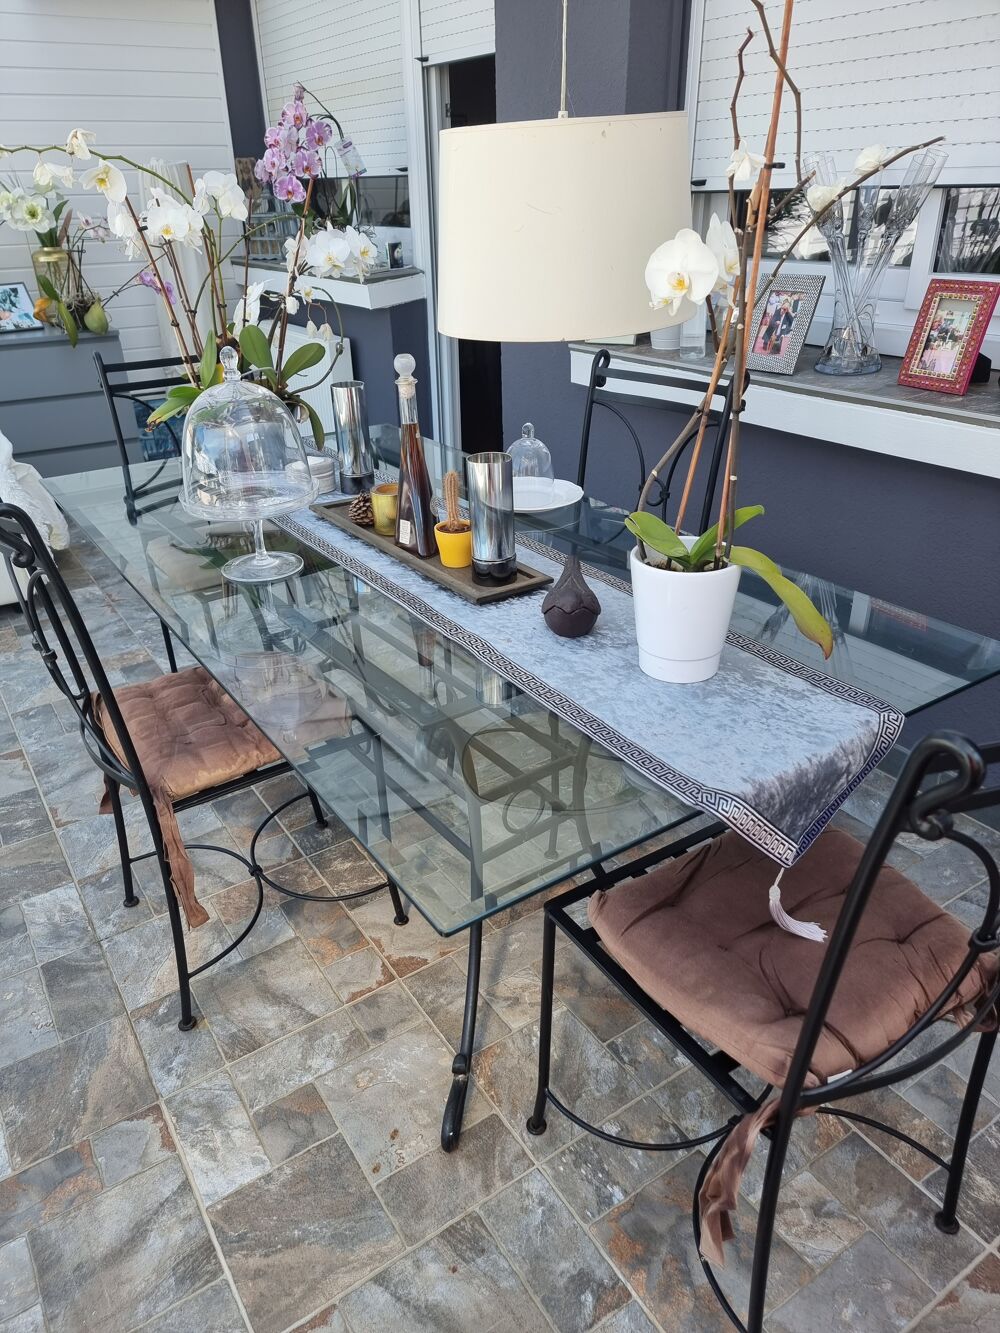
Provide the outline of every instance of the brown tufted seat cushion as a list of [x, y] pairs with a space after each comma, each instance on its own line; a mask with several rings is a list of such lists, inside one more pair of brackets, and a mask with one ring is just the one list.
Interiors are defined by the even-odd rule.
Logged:
[[[248, 774], [281, 758], [278, 752], [246, 714], [200, 665], [186, 670], [115, 690], [115, 696], [151, 791], [170, 865], [172, 883], [182, 904], [189, 926], [199, 926], [209, 917], [195, 896], [193, 869], [177, 825], [172, 802]], [[95, 697], [95, 716], [115, 754], [125, 763], [125, 757], [115, 731], [108, 723], [99, 697]]]
[[[731, 831], [648, 874], [590, 898], [589, 914], [605, 948], [653, 999], [688, 1028], [773, 1085], [784, 1082], [826, 947], [781, 930], [769, 916], [768, 891], [776, 876], [776, 864]], [[863, 915], [812, 1060], [809, 1083], [825, 1082], [880, 1054], [912, 1025], [953, 977], [967, 953], [970, 932], [896, 869], [886, 866], [879, 875]], [[831, 932], [864, 848], [841, 829], [829, 829], [781, 879], [782, 904], [794, 917], [816, 921]], [[984, 995], [997, 964], [993, 955], [980, 958], [941, 1017], [954, 1016]]]

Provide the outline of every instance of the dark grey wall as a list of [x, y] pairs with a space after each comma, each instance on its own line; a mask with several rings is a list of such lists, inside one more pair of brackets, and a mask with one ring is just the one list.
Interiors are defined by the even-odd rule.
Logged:
[[[753, 541], [779, 561], [978, 632], [1000, 638], [1000, 482], [774, 431], [748, 428], [744, 433], [741, 499], [767, 506]], [[682, 105], [686, 14], [685, 0], [576, 0], [570, 9], [569, 90], [576, 115], [669, 110]], [[570, 351], [562, 345], [503, 345], [504, 439], [516, 439], [523, 421], [531, 420], [552, 451], [559, 475], [575, 476], [585, 390], [570, 383]], [[496, 0], [497, 120], [540, 118], [555, 114], [558, 95], [559, 6], [528, 0]], [[630, 504], [636, 499], [631, 446], [609, 414], [596, 415], [587, 488], [613, 502]], [[904, 734], [911, 739], [935, 726], [954, 726], [980, 739], [1000, 738], [1000, 682], [979, 686], [914, 718]], [[680, 415], [650, 408], [626, 407], [652, 461], [683, 425]], [[595, 182], [595, 197], [607, 198], [603, 185]]]
[[263, 135], [266, 126], [251, 13], [251, 0], [214, 0], [229, 119], [235, 157], [260, 156], [263, 150]]

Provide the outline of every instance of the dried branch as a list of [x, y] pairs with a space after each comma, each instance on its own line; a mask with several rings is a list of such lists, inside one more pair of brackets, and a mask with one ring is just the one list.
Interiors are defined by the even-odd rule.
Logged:
[[707, 392], [701, 408], [698, 432], [691, 455], [674, 526], [676, 531], [680, 531], [693, 486], [694, 479], [708, 422], [711, 403], [724, 370], [728, 356], [725, 351], [729, 343], [730, 331], [734, 312], [734, 308], [731, 304], [727, 311]]
[[801, 159], [802, 145], [802, 106], [800, 90], [789, 75], [785, 61], [776, 49], [762, 0], [750, 0], [758, 13], [771, 59], [778, 68], [792, 96], [795, 105], [796, 127], [796, 138], [795, 157], [797, 178], [801, 182], [803, 176]]
[[[734, 152], [739, 149], [740, 139], [737, 111], [738, 98], [745, 78], [745, 70], [743, 58], [745, 51], [753, 39], [753, 32], [748, 27], [746, 36], [737, 51], [737, 60], [739, 72], [730, 106], [730, 112], [733, 130], [733, 144]], [[730, 222], [735, 231], [737, 221], [735, 192], [732, 178], [730, 177], [728, 183]]]
[[190, 380], [195, 387], [199, 384], [195, 359], [188, 350], [172, 307], [165, 295], [166, 290], [155, 259], [131, 199], [127, 197], [125, 201], [141, 244], [146, 253], [150, 265], [159, 285], [164, 305]]

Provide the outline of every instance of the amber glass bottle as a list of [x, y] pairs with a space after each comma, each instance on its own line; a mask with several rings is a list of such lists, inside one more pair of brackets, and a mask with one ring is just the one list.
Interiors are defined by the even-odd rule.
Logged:
[[412, 373], [415, 366], [414, 358], [406, 353], [395, 358], [401, 432], [399, 485], [395, 540], [398, 545], [424, 558], [435, 554], [434, 525], [435, 521], [431, 506], [432, 492], [417, 415], [416, 381]]

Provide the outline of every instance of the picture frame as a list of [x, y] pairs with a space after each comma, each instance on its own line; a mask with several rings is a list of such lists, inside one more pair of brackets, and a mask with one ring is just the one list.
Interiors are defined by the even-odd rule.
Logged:
[[38, 331], [45, 329], [45, 325], [34, 317], [34, 304], [26, 286], [23, 282], [0, 283], [0, 335], [13, 332]]
[[[825, 279], [823, 275], [789, 274], [780, 278], [761, 304], [755, 300], [750, 347], [746, 363], [748, 369], [779, 374], [790, 374], [794, 372], [816, 310]], [[762, 273], [757, 290], [762, 294], [770, 276]]]
[[975, 281], [959, 279], [931, 279], [924, 297], [903, 360], [897, 381], [901, 385], [957, 395], [966, 393], [994, 309], [1000, 296], [1000, 282]]

